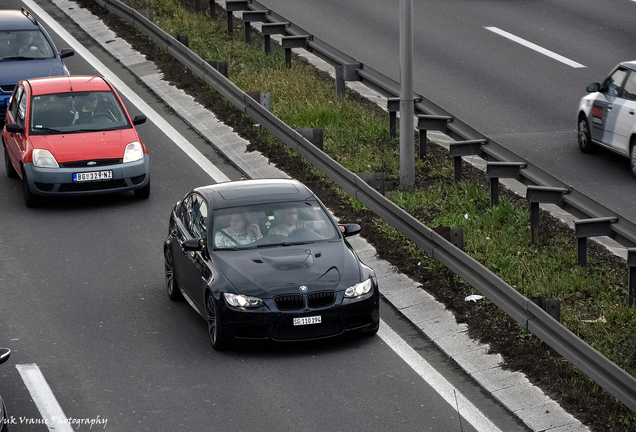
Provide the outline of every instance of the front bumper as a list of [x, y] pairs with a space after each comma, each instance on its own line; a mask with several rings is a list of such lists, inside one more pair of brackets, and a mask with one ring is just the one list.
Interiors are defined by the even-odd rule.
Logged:
[[[278, 310], [273, 299], [264, 299], [267, 306], [252, 310], [228, 306], [221, 295], [217, 301], [217, 308], [224, 339], [229, 342], [265, 341], [269, 340], [286, 342], [303, 341], [337, 337], [351, 332], [364, 333], [376, 331], [379, 324], [379, 291], [375, 285], [372, 291], [358, 299], [344, 299], [344, 292], [337, 293], [334, 303], [326, 307], [312, 309], [306, 308], [300, 310], [288, 311]], [[293, 318], [320, 316], [322, 323], [293, 326]]]
[[[66, 168], [39, 168], [30, 163], [24, 165], [30, 190], [33, 194], [43, 196], [90, 195], [111, 193], [139, 189], [147, 185], [149, 181], [149, 157], [146, 153], [143, 159], [138, 161], [124, 164], [105, 165], [96, 167]], [[112, 170], [112, 179], [104, 181], [80, 182], [73, 182], [73, 174], [76, 173]]]

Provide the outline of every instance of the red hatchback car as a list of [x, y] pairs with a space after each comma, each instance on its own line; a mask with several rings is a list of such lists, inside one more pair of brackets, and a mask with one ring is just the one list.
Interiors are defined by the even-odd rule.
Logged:
[[22, 177], [24, 201], [28, 208], [37, 205], [42, 196], [89, 195], [133, 190], [137, 198], [146, 198], [150, 195], [149, 158], [147, 149], [138, 136], [134, 126], [146, 122], [146, 118], [143, 114], [131, 119], [114, 87], [104, 78], [99, 76], [69, 76], [31, 79], [20, 81], [13, 92], [6, 115], [2, 136], [6, 173], [10, 178]]

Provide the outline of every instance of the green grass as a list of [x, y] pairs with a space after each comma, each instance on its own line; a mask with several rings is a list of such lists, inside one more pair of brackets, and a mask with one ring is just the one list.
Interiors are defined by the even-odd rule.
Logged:
[[[626, 270], [606, 268], [590, 259], [588, 268], [581, 268], [576, 265], [576, 249], [571, 237], [556, 237], [550, 244], [538, 247], [532, 242], [528, 212], [503, 199], [499, 206], [491, 207], [488, 188], [475, 182], [453, 182], [453, 167], [449, 164], [432, 164], [425, 160], [416, 162], [417, 170], [425, 173], [434, 183], [426, 189], [409, 188], [390, 193], [388, 197], [405, 210], [420, 217], [429, 226], [451, 226], [465, 229], [464, 248], [466, 252], [526, 296], [543, 296], [560, 299], [562, 303], [562, 324], [632, 375], [636, 377], [636, 309], [627, 305]], [[397, 179], [399, 170], [398, 141], [388, 139], [388, 115], [379, 116], [349, 99], [342, 101], [336, 98], [334, 84], [321, 79], [312, 68], [297, 64], [287, 69], [281, 51], [266, 56], [260, 43], [246, 44], [242, 30], [228, 36], [224, 18], [211, 23], [206, 15], [190, 13], [173, 0], [145, 0], [127, 2], [135, 8], [155, 8], [155, 23], [167, 32], [188, 35], [191, 49], [205, 59], [228, 61], [229, 79], [245, 91], [270, 92], [272, 112], [293, 128], [323, 128], [325, 152], [352, 172], [372, 171], [385, 172], [388, 179]], [[411, 257], [434, 271], [439, 271], [443, 267], [383, 221], [378, 220], [375, 228], [409, 252]], [[636, 430], [636, 419], [627, 411], [613, 420], [622, 426]], [[355, 209], [361, 210], [365, 207], [357, 200], [347, 197]], [[265, 135], [272, 145], [280, 145], [279, 141], [271, 135]], [[529, 339], [522, 328], [520, 340]], [[603, 317], [606, 322], [585, 322]]]

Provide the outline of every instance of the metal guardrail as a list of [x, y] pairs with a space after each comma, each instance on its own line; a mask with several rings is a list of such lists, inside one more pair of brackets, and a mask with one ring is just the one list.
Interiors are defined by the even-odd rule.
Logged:
[[[483, 294], [516, 321], [549, 345], [632, 410], [636, 412], [636, 379], [620, 368], [555, 320], [542, 309], [498, 277], [480, 263], [456, 247], [383, 196], [354, 173], [346, 169], [312, 144], [296, 131], [268, 111], [185, 46], [156, 26], [138, 12], [116, 0], [95, 0], [98, 4], [139, 29], [222, 95], [238, 108], [255, 120], [384, 220]], [[333, 62], [341, 64], [355, 63], [353, 59], [315, 37], [308, 42], [308, 48]], [[573, 191], [567, 198], [569, 205], [587, 215], [612, 216], [596, 203]], [[363, 64], [357, 74], [374, 86], [389, 92], [396, 89], [398, 84]], [[525, 169], [527, 180], [534, 184], [563, 185], [537, 168], [531, 166]], [[485, 153], [498, 160], [526, 162], [491, 141]], [[454, 133], [464, 139], [483, 139], [481, 135], [461, 122], [455, 121], [449, 125]], [[445, 111], [424, 99], [418, 106], [420, 110], [438, 115], [449, 115]], [[623, 232], [636, 240], [635, 229], [626, 224]], [[289, 29], [290, 34], [306, 34], [293, 25]], [[272, 22], [283, 21], [277, 14], [271, 13], [268, 17]], [[250, 7], [255, 10], [267, 9], [253, 1]]]

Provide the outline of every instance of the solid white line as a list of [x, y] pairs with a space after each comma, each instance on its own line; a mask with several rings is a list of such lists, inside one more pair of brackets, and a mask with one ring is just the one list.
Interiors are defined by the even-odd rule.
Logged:
[[15, 365], [16, 366], [35, 404], [42, 415], [42, 423], [46, 424], [49, 431], [62, 432], [74, 432], [72, 427], [46, 381], [39, 368], [36, 364]]
[[222, 182], [231, 180], [226, 175], [215, 166], [191, 144], [175, 129], [170, 125], [155, 111], [146, 103], [131, 89], [72, 36], [48, 14], [41, 8], [31, 0], [23, 0], [23, 3], [45, 22], [73, 48], [77, 54], [81, 56], [92, 66], [115, 86], [121, 94], [122, 94], [146, 115], [148, 119], [158, 126], [160, 130], [189, 156], [196, 163], [205, 171], [210, 175], [215, 182]]
[[585, 68], [586, 66], [555, 53], [523, 39], [512, 34], [502, 30], [496, 27], [485, 27], [486, 29], [502, 36], [520, 44], [526, 47], [536, 51], [574, 68]]
[[455, 402], [455, 393], [456, 395], [460, 414], [467, 421], [478, 431], [491, 432], [503, 432], [492, 422], [460, 392], [439, 373], [430, 364], [387, 325], [381, 320], [378, 334], [381, 339], [391, 348], [424, 380], [455, 410], [457, 406]]

